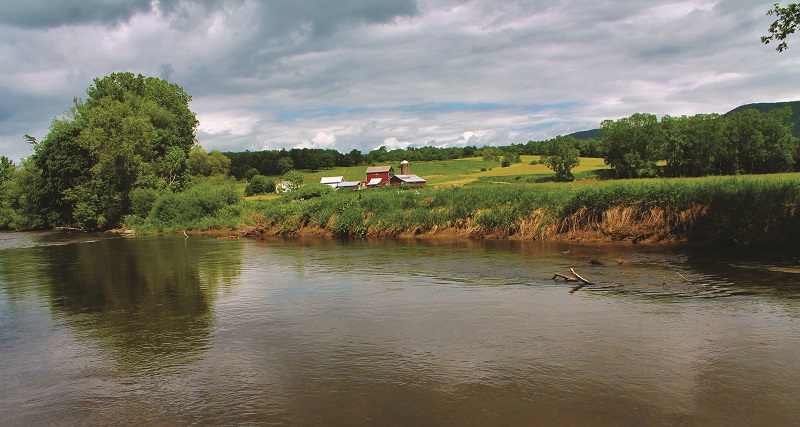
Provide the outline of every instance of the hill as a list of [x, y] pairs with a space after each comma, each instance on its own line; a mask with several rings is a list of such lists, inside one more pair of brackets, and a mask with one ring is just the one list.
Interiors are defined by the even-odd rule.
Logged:
[[763, 113], [770, 111], [777, 108], [782, 108], [788, 106], [792, 107], [792, 115], [791, 120], [795, 125], [792, 131], [796, 137], [800, 138], [800, 101], [791, 101], [789, 102], [763, 103], [753, 103], [740, 106], [722, 115], [724, 116], [728, 116], [733, 113], [750, 109], [755, 109]]
[[[754, 103], [742, 105], [733, 109], [722, 115], [724, 116], [728, 116], [733, 113], [749, 109], [756, 109], [763, 113], [778, 108], [782, 108], [788, 106], [792, 107], [792, 116], [791, 120], [795, 125], [792, 133], [800, 139], [800, 101], [791, 101], [789, 102], [761, 103]], [[580, 140], [595, 138], [601, 138], [600, 128], [576, 132], [568, 135]]]

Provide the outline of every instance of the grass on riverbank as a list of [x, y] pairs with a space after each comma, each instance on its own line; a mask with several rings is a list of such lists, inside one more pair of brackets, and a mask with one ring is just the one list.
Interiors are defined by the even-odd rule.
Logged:
[[[232, 229], [251, 235], [314, 235], [343, 237], [388, 236], [462, 236], [495, 238], [565, 240], [616, 240], [640, 242], [685, 241], [745, 245], [776, 244], [791, 247], [800, 237], [800, 173], [787, 174], [671, 179], [614, 180], [597, 178], [608, 173], [601, 159], [582, 159], [582, 165], [574, 171], [576, 176], [586, 178], [567, 183], [547, 182], [552, 173], [542, 165], [531, 165], [532, 156], [523, 156], [523, 163], [504, 168], [492, 167], [478, 158], [414, 164], [412, 171], [430, 180], [427, 187], [404, 189], [393, 187], [355, 191], [328, 191], [307, 200], [294, 200], [298, 195], [265, 195], [240, 202], [225, 192], [228, 201], [218, 206], [211, 191], [197, 191], [185, 200], [178, 198], [152, 212], [148, 218], [135, 218], [127, 224], [142, 232], [161, 231]], [[328, 170], [306, 175], [307, 189], [313, 189], [319, 177], [341, 174], [347, 179], [358, 180], [354, 173], [363, 174], [364, 166], [345, 170]], [[182, 218], [174, 219], [163, 213], [171, 211]], [[240, 183], [235, 188], [240, 195], [244, 185]]]
[[480, 185], [460, 187], [399, 189], [395, 188], [353, 192], [336, 192], [306, 201], [259, 201], [245, 204], [238, 226], [251, 235], [285, 235], [308, 234], [341, 237], [382, 237], [440, 235], [525, 239], [624, 240], [640, 242], [683, 240], [725, 244], [750, 245], [771, 244], [791, 246], [800, 238], [800, 179], [744, 179], [732, 177], [700, 180], [643, 180], [617, 181], [603, 185], [546, 184], [542, 185]]

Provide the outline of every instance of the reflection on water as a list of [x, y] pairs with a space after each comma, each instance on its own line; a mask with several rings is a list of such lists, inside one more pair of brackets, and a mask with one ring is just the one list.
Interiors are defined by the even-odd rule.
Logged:
[[[203, 424], [377, 425], [792, 425], [800, 419], [800, 346], [797, 259], [785, 254], [761, 257], [701, 252], [683, 248], [461, 240], [443, 241], [369, 241], [301, 240], [229, 241], [183, 236], [100, 240], [73, 244], [30, 243], [0, 250], [0, 420], [3, 425], [58, 424], [170, 425]], [[599, 283], [570, 294], [571, 285], [552, 281], [553, 274], [572, 268]], [[695, 287], [723, 289], [729, 298], [686, 298]]]

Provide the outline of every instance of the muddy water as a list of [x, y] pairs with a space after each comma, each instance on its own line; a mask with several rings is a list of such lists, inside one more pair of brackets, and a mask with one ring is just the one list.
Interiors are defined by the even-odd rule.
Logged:
[[[223, 424], [356, 425], [797, 425], [800, 420], [800, 268], [797, 254], [704, 251], [663, 246], [547, 244], [533, 242], [437, 241], [221, 240], [193, 236], [116, 239], [93, 235], [0, 234], [0, 425], [218, 425]], [[580, 286], [551, 279], [555, 272], [568, 273], [570, 267], [595, 285]]]

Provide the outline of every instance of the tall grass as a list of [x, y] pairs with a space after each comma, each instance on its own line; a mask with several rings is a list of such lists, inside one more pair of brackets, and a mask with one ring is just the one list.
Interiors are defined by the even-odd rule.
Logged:
[[[745, 180], [734, 177], [702, 180], [648, 180], [620, 181], [609, 184], [586, 186], [557, 185], [480, 185], [463, 187], [402, 189], [394, 187], [353, 192], [340, 191], [303, 201], [264, 201], [256, 206], [247, 202], [240, 224], [254, 233], [293, 234], [304, 229], [314, 229], [316, 233], [340, 237], [389, 236], [432, 234], [530, 239], [587, 238], [640, 241], [683, 240], [744, 245], [775, 244], [790, 246], [800, 239], [800, 180]], [[261, 220], [257, 223], [247, 216], [256, 213]]]

